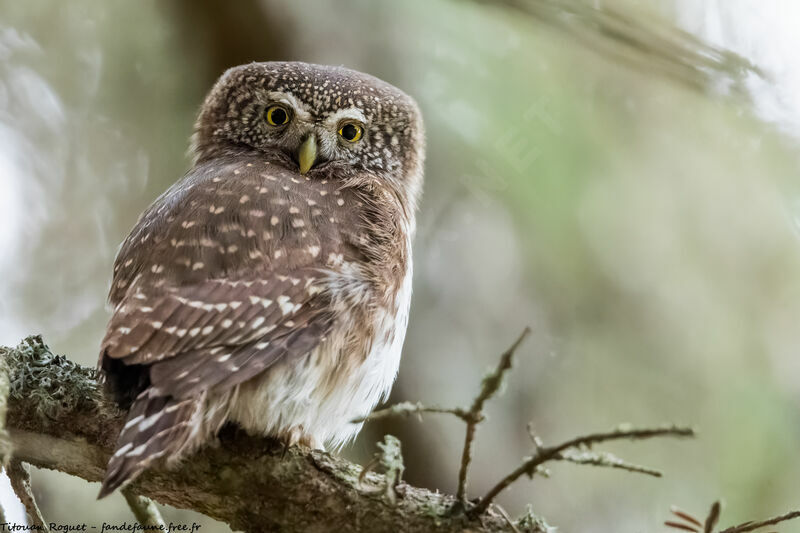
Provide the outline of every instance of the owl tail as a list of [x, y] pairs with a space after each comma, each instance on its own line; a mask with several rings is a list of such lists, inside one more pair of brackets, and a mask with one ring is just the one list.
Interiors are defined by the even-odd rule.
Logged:
[[196, 397], [181, 399], [153, 395], [151, 389], [147, 389], [138, 396], [132, 405], [125, 424], [119, 436], [115, 451], [108, 463], [106, 475], [97, 499], [103, 498], [118, 488], [132, 481], [155, 461], [163, 457], [170, 459], [176, 458], [191, 443], [194, 427], [193, 420], [201, 404], [200, 399]]

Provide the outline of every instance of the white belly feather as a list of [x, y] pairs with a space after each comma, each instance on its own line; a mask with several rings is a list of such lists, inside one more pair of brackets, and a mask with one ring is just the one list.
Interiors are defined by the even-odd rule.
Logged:
[[[338, 449], [356, 436], [362, 425], [350, 423], [353, 419], [369, 414], [378, 402], [386, 399], [396, 378], [408, 322], [411, 293], [412, 268], [409, 260], [408, 269], [397, 296], [395, 309], [386, 309], [376, 313], [373, 338], [367, 354], [344, 354], [349, 329], [346, 325], [335, 328], [322, 345], [305, 357], [282, 361], [271, 367], [260, 376], [239, 386], [238, 391], [228, 397], [229, 419], [236, 422], [251, 433], [285, 437], [296, 433], [310, 439], [311, 446]], [[342, 358], [364, 362], [348, 372], [342, 371]]]

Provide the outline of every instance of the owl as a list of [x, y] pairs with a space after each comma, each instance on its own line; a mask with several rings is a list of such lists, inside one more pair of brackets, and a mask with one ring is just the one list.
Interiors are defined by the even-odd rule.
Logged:
[[105, 386], [128, 414], [109, 464], [99, 497], [105, 496], [156, 463], [170, 465], [213, 438], [224, 423], [232, 422], [250, 433], [274, 437], [290, 445], [337, 449], [356, 436], [361, 426], [350, 421], [369, 412], [387, 396], [397, 373], [409, 315], [412, 269], [411, 243], [415, 227], [415, 213], [423, 182], [424, 136], [420, 111], [410, 96], [377, 78], [344, 68], [293, 62], [265, 62], [233, 67], [222, 75], [204, 101], [192, 136], [193, 165], [186, 175], [159, 197], [143, 214], [122, 245], [115, 261], [109, 299], [113, 311], [102, 343], [99, 366]]

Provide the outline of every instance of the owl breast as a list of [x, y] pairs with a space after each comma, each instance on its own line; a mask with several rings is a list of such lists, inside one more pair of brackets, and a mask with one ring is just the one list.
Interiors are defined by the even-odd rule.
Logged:
[[255, 378], [240, 385], [235, 393], [221, 401], [228, 402], [229, 418], [251, 433], [275, 436], [291, 444], [298, 442], [314, 448], [338, 449], [356, 436], [363, 424], [350, 421], [370, 413], [378, 402], [386, 399], [397, 374], [408, 321], [411, 293], [412, 264], [410, 254], [398, 286], [388, 287], [395, 296], [384, 307], [369, 304], [375, 301], [374, 289], [364, 282], [359, 271], [338, 273], [329, 280], [334, 304], [338, 309], [336, 323], [327, 337], [317, 348], [305, 356], [282, 361]]

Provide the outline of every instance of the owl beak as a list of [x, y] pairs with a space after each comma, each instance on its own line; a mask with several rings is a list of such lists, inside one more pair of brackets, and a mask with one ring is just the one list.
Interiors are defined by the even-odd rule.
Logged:
[[303, 141], [298, 151], [298, 158], [300, 173], [304, 175], [307, 173], [314, 164], [317, 158], [317, 144], [316, 135], [312, 133]]

